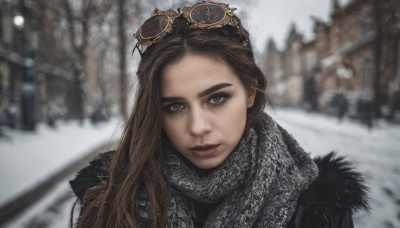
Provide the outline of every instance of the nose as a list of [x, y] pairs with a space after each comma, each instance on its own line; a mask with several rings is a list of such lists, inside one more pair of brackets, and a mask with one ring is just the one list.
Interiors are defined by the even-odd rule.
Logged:
[[205, 111], [200, 108], [191, 111], [191, 116], [189, 122], [189, 130], [192, 135], [197, 136], [201, 136], [210, 132], [212, 128], [212, 125], [210, 120]]

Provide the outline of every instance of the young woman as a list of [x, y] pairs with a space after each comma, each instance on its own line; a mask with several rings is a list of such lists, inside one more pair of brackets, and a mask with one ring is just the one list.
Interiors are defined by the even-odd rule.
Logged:
[[352, 227], [352, 213], [358, 208], [367, 208], [365, 188], [358, 174], [349, 168], [349, 164], [331, 154], [324, 158], [313, 161], [301, 148], [293, 138], [269, 116], [263, 112], [266, 99], [266, 79], [255, 62], [248, 34], [227, 4], [204, 1], [192, 6], [177, 10], [155, 11], [153, 16], [144, 22], [135, 35], [138, 41], [137, 48], [146, 47], [144, 52], [140, 51], [142, 57], [137, 73], [139, 85], [134, 106], [118, 148], [114, 151], [103, 154], [78, 174], [71, 184], [81, 204], [81, 211], [76, 227], [310, 227]]

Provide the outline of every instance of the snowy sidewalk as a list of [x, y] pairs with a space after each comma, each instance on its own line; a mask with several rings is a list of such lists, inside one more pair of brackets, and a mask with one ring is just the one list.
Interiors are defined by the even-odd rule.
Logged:
[[22, 195], [47, 179], [80, 159], [101, 145], [114, 141], [118, 138], [121, 132], [121, 122], [113, 118], [110, 122], [101, 123], [95, 126], [86, 120], [81, 126], [77, 121], [61, 122], [55, 130], [45, 125], [39, 125], [37, 131], [32, 133], [17, 131], [7, 131], [6, 134], [11, 138], [0, 138], [0, 178], [2, 185], [0, 189], [0, 208], [8, 202]]
[[274, 118], [296, 138], [305, 151], [310, 152], [312, 156], [317, 156], [324, 155], [332, 151], [336, 151], [339, 155], [344, 156], [353, 163], [356, 170], [362, 173], [366, 180], [366, 184], [370, 189], [369, 193], [371, 208], [371, 213], [360, 213], [355, 216], [355, 221], [356, 227], [380, 228], [400, 228], [400, 129], [400, 125], [390, 125], [382, 121], [375, 123], [373, 128], [369, 129], [365, 126], [355, 121], [346, 119], [340, 123], [336, 118], [314, 113], [309, 113], [300, 110], [286, 109], [280, 109], [275, 112], [270, 110], [269, 112]]

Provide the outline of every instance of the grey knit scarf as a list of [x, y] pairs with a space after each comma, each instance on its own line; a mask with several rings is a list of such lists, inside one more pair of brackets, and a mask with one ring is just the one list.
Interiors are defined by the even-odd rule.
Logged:
[[175, 151], [169, 149], [166, 154], [166, 181], [171, 188], [168, 218], [168, 227], [194, 227], [193, 221], [196, 217], [193, 201], [212, 203], [220, 202], [216, 208], [209, 213], [203, 227], [224, 227], [228, 228], [239, 227], [269, 227], [273, 228], [286, 227], [295, 211], [297, 199], [302, 190], [306, 189], [317, 176], [318, 170], [311, 158], [307, 155], [294, 139], [269, 116], [265, 114], [255, 127], [245, 132], [237, 147], [223, 163], [205, 176], [200, 174]]

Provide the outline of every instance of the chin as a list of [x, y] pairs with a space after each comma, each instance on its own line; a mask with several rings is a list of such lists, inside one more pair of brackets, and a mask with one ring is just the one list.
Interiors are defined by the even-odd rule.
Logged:
[[218, 160], [221, 160], [217, 158], [211, 158], [213, 159], [208, 159], [201, 161], [191, 161], [191, 163], [195, 165], [197, 168], [204, 169], [212, 169], [217, 167], [223, 162]]

